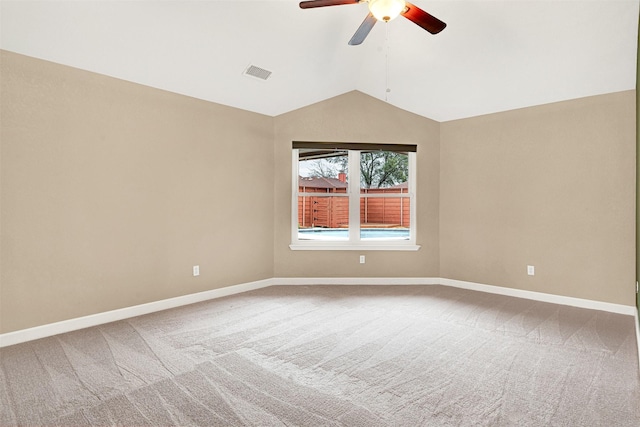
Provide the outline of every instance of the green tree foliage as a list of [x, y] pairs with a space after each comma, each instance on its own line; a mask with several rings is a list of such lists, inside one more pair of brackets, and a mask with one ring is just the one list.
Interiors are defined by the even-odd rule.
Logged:
[[365, 188], [380, 188], [393, 186], [407, 181], [408, 175], [408, 155], [389, 151], [377, 151], [375, 152], [365, 152], [361, 153], [360, 165], [361, 179], [361, 186]]

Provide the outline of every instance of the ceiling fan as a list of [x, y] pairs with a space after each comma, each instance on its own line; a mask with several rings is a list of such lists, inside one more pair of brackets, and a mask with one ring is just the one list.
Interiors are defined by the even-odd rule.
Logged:
[[378, 20], [387, 22], [393, 19], [399, 15], [403, 16], [432, 34], [437, 34], [446, 27], [445, 23], [405, 0], [306, 0], [299, 3], [300, 8], [304, 9], [329, 6], [352, 4], [367, 2], [369, 7], [370, 12], [362, 23], [349, 42], [348, 45], [358, 45], [362, 43]]

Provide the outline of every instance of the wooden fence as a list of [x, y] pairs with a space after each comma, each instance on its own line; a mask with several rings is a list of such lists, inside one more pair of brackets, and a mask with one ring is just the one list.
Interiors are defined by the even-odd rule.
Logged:
[[[407, 193], [407, 188], [396, 188], [372, 189], [362, 189], [360, 201], [360, 221], [363, 226], [374, 227], [410, 227], [410, 199], [406, 197], [365, 197], [369, 195], [395, 193]], [[331, 192], [332, 194], [339, 193], [345, 194], [344, 196], [327, 196], [323, 197], [313, 196], [298, 197], [298, 223], [300, 228], [318, 227], [337, 228], [343, 228], [348, 227], [349, 215], [348, 197], [343, 189]], [[326, 188], [319, 191], [310, 191], [311, 189], [305, 187], [305, 193], [320, 192], [327, 193]]]

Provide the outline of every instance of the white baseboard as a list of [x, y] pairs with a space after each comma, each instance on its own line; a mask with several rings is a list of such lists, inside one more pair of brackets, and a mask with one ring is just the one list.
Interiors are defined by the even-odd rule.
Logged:
[[105, 312], [7, 333], [0, 335], [0, 348], [29, 341], [89, 327], [195, 303], [275, 285], [442, 285], [545, 302], [598, 310], [634, 316], [636, 320], [636, 330], [638, 337], [640, 358], [640, 333], [637, 322], [638, 313], [634, 306], [629, 306], [515, 289], [443, 278], [327, 278], [273, 278], [226, 287]]
[[272, 278], [258, 281], [240, 284], [182, 296], [162, 300], [109, 311], [67, 320], [7, 333], [0, 335], [0, 348], [29, 341], [116, 321], [200, 302], [266, 287], [273, 284]]
[[346, 278], [332, 277], [316, 277], [314, 278], [273, 278], [273, 285], [439, 285], [441, 279], [437, 278], [396, 278], [366, 277], [350, 277]]
[[538, 301], [603, 311], [633, 316], [636, 311], [636, 307], [619, 304], [570, 297], [531, 291], [503, 287], [442, 278], [444, 279], [440, 279], [440, 284], [448, 286], [496, 294], [521, 298]]

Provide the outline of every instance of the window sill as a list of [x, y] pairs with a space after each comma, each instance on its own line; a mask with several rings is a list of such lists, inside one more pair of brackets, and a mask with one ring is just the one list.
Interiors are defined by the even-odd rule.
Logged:
[[323, 245], [315, 243], [317, 244], [289, 244], [290, 249], [294, 251], [301, 250], [321, 251], [325, 250], [338, 251], [350, 250], [367, 251], [416, 251], [420, 249], [421, 245], [409, 244], [396, 245], [390, 244], [361, 244], [357, 245], [351, 244], [329, 244]]

